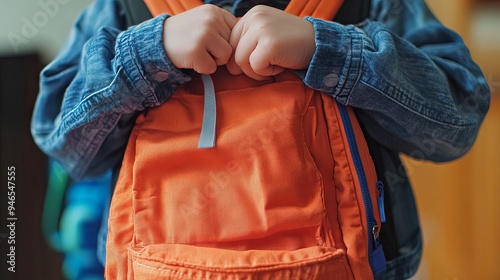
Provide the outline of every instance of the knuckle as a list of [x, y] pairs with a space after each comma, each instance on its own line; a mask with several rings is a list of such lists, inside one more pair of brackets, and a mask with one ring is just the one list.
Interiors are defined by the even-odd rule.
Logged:
[[248, 64], [248, 59], [247, 59], [244, 57], [240, 55], [241, 56], [235, 56], [234, 60], [237, 65], [240, 66]]
[[216, 11], [219, 9], [218, 7], [212, 4], [207, 4], [200, 6], [200, 10], [201, 9], [205, 11], [215, 12]]
[[203, 12], [201, 16], [202, 23], [208, 25], [212, 25], [218, 22], [221, 15], [220, 10], [220, 8], [212, 4], [207, 4], [202, 6], [203, 10]]
[[258, 5], [249, 10], [249, 12], [247, 13], [252, 19], [253, 20], [262, 20], [267, 19], [269, 15], [268, 12], [268, 8], [270, 7], [263, 5]]
[[260, 4], [255, 6], [249, 10], [249, 13], [262, 13], [266, 11], [269, 7], [265, 5]]

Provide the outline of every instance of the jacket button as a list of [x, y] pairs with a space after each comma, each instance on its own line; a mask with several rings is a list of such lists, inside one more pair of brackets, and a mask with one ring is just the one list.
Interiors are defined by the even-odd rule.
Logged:
[[333, 73], [326, 75], [323, 80], [323, 82], [327, 87], [331, 88], [335, 87], [338, 83], [338, 75], [334, 73]]

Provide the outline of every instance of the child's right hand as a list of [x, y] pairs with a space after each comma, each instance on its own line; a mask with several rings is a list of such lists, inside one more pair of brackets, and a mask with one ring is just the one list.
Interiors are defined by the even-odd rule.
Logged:
[[171, 17], [164, 21], [163, 45], [167, 55], [176, 68], [185, 69], [193, 69], [197, 72], [203, 74], [211, 74], [215, 72], [218, 66], [226, 64], [231, 57], [233, 50], [229, 42], [231, 31], [237, 20], [232, 14], [225, 10], [213, 5], [203, 5], [198, 7]]

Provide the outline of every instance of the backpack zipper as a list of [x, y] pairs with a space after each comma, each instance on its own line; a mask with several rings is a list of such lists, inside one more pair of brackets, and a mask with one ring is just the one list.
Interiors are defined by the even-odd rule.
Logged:
[[337, 103], [337, 104], [345, 130], [346, 136], [351, 153], [353, 161], [360, 184], [367, 218], [368, 228], [368, 235], [374, 238], [368, 238], [368, 253], [370, 265], [374, 275], [374, 279], [378, 279], [379, 275], [385, 270], [386, 264], [385, 258], [379, 238], [379, 229], [374, 216], [371, 200], [366, 177], [364, 171], [364, 170], [357, 146], [356, 138], [353, 130], [351, 121], [348, 114], [347, 108], [342, 105]]

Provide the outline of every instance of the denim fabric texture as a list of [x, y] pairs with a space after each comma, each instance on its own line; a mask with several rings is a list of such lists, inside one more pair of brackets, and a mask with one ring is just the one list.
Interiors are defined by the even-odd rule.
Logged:
[[[481, 71], [471, 58], [468, 50], [459, 35], [443, 26], [433, 15], [422, 0], [373, 0], [369, 18], [355, 25], [345, 25], [308, 17], [314, 27], [317, 49], [307, 70], [295, 71], [308, 86], [329, 94], [342, 104], [354, 107], [367, 132], [378, 142], [395, 152], [405, 153], [418, 158], [440, 162], [456, 159], [468, 151], [474, 141], [481, 123], [488, 109], [490, 94], [488, 85]], [[124, 13], [117, 0], [95, 0], [78, 18], [66, 43], [55, 59], [41, 72], [40, 91], [32, 119], [32, 135], [41, 149], [60, 163], [76, 179], [95, 176], [120, 163], [136, 116], [140, 112], [159, 105], [166, 101], [179, 85], [191, 80], [189, 72], [177, 69], [165, 54], [162, 43], [163, 22], [169, 15], [163, 15], [129, 28], [126, 27]], [[264, 3], [282, 8], [288, 1], [255, 1], [235, 0], [232, 12], [242, 14], [257, 3]], [[206, 1], [216, 5], [230, 5], [232, 1]]]

